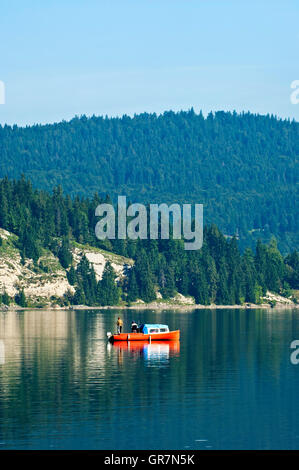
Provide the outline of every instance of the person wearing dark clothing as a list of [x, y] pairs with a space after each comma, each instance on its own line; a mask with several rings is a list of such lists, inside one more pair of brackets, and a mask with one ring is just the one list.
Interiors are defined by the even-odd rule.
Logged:
[[131, 332], [133, 333], [137, 333], [138, 329], [138, 326], [136, 322], [134, 321], [132, 321], [131, 328]]

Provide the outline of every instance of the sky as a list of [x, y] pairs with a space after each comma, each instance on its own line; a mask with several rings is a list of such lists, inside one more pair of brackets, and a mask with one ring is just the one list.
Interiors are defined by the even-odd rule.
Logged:
[[37, 123], [50, 123], [70, 119], [76, 115], [104, 115], [113, 116], [132, 115], [147, 112], [159, 114], [171, 109], [175, 111], [193, 108], [198, 113], [201, 109], [205, 115], [211, 111], [224, 110], [248, 111], [261, 114], [271, 114], [299, 121], [299, 105], [291, 102], [291, 83], [299, 79], [299, 0], [82, 0], [0, 0], [0, 99], [5, 94], [5, 103], [0, 105], [0, 124], [31, 125]]

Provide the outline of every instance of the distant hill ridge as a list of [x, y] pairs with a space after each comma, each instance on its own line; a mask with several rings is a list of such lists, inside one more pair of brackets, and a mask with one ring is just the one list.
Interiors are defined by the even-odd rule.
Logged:
[[134, 202], [195, 202], [204, 204], [204, 219], [206, 223], [216, 223], [226, 235], [239, 234], [241, 246], [254, 246], [257, 238], [267, 241], [274, 235], [278, 240], [280, 248], [284, 253], [298, 247], [299, 238], [297, 229], [298, 213], [297, 203], [298, 195], [299, 123], [267, 116], [244, 113], [217, 112], [206, 117], [191, 110], [186, 112], [166, 112], [161, 115], [143, 113], [130, 118], [77, 117], [68, 122], [22, 128], [15, 126], [0, 127], [0, 177], [16, 178], [23, 174], [31, 180], [35, 186], [50, 191], [56, 185], [61, 185], [68, 194], [90, 195], [95, 192], [108, 193], [112, 196], [125, 195]]

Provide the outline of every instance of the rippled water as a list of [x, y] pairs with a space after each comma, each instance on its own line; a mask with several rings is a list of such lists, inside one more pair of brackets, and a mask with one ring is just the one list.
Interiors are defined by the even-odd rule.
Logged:
[[[29, 311], [0, 313], [0, 449], [279, 449], [299, 449], [299, 367], [290, 363], [290, 343], [299, 337], [299, 312], [294, 310], [273, 310], [200, 310], [188, 312], [168, 311], [163, 312], [102, 310], [78, 311]], [[181, 343], [107, 345], [106, 332], [115, 330], [114, 326], [119, 315], [123, 317], [125, 325], [130, 325], [131, 321], [168, 323], [171, 329], [181, 329]]]

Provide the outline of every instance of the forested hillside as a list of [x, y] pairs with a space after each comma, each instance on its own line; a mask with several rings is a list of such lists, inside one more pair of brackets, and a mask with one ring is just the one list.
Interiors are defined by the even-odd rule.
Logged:
[[34, 186], [51, 191], [54, 186], [61, 184], [66, 193], [90, 196], [97, 192], [101, 194], [109, 193], [112, 198], [118, 195], [125, 195], [134, 202], [195, 202], [204, 204], [204, 219], [207, 224], [216, 223], [225, 235], [238, 234], [241, 247], [249, 246], [254, 247], [258, 238], [268, 242], [273, 234], [277, 239], [280, 250], [285, 253], [298, 247], [298, 195], [299, 123], [279, 120], [271, 116], [222, 112], [212, 113], [206, 118], [190, 109], [190, 112], [167, 112], [162, 115], [142, 114], [132, 118], [125, 116], [121, 118], [83, 117], [56, 124], [23, 128], [6, 126], [0, 128], [0, 176], [17, 177], [23, 173], [33, 182]]
[[[211, 303], [224, 304], [260, 303], [268, 290], [291, 298], [295, 290], [299, 290], [299, 256], [296, 250], [283, 258], [273, 238], [268, 245], [258, 242], [254, 252], [249, 247], [241, 254], [236, 238], [226, 239], [215, 225], [205, 226], [203, 247], [199, 250], [185, 250], [183, 240], [96, 240], [94, 229], [96, 224], [95, 209], [99, 203], [104, 202], [98, 194], [91, 198], [65, 196], [59, 186], [50, 193], [40, 190], [33, 189], [32, 184], [24, 178], [12, 182], [6, 178], [0, 181], [0, 227], [17, 236], [9, 250], [17, 249], [21, 256], [21, 262], [25, 265], [30, 258], [33, 264], [30, 270], [45, 271], [42, 255], [45, 251], [52, 253], [66, 272], [67, 280], [74, 290], [74, 295], [66, 297], [61, 301], [68, 303], [93, 305], [113, 305], [123, 302], [130, 303], [140, 299], [146, 302], [155, 301], [158, 291], [164, 299], [171, 298], [178, 292], [185, 296], [193, 296], [196, 303], [207, 305]], [[133, 261], [120, 281], [116, 282], [116, 274], [110, 262], [106, 263], [101, 280], [96, 279], [94, 268], [85, 256], [75, 265], [71, 248], [75, 243], [92, 246], [113, 252]], [[24, 294], [21, 290], [20, 295], [24, 304]], [[1, 292], [5, 299], [7, 303], [7, 293]], [[3, 241], [0, 236], [0, 246]]]

